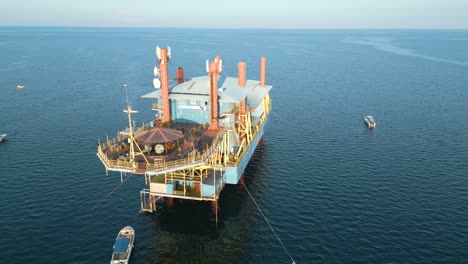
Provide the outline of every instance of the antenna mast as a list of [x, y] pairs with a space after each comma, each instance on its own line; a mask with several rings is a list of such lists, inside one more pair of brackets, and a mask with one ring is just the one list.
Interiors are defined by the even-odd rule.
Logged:
[[[128, 97], [127, 87], [125, 86], [126, 97], [127, 105], [127, 109], [124, 109], [123, 112], [127, 113], [128, 117], [129, 127], [129, 142], [128, 142], [130, 146], [130, 160], [132, 163], [134, 168], [136, 167], [135, 160], [135, 152], [134, 147], [136, 144], [136, 147], [140, 150], [140, 154], [143, 154], [139, 145], [136, 142], [133, 135], [133, 123], [131, 118], [131, 114], [136, 113], [138, 113], [138, 111], [132, 109]], [[145, 156], [143, 155], [143, 157], [145, 160], [148, 165], [150, 163], [149, 162]]]

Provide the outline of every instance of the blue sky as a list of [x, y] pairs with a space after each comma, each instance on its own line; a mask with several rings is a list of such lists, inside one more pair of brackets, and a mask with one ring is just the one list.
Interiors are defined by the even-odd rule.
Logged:
[[131, 27], [236, 28], [436, 28], [468, 28], [468, 0], [285, 0], [234, 0], [230, 1], [222, 0], [132, 0], [1, 0], [0, 5], [0, 26], [32, 25], [41, 26], [93, 26], [116, 27]]

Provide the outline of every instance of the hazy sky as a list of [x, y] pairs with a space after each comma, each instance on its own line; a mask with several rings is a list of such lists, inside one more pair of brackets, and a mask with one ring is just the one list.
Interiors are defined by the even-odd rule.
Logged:
[[94, 26], [117, 27], [180, 27], [277, 28], [464, 28], [468, 28], [468, 0], [223, 0], [132, 0], [0, 0], [0, 26], [26, 25], [49, 26]]

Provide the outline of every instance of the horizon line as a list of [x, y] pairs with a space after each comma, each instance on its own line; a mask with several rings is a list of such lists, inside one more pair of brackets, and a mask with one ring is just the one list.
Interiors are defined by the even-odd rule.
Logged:
[[0, 25], [0, 28], [12, 28], [16, 27], [21, 28], [21, 27], [28, 28], [74, 28], [117, 29], [191, 29], [214, 30], [468, 30], [468, 27], [451, 27], [443, 28], [419, 27], [421, 28], [413, 27], [415, 28], [407, 27], [393, 27], [395, 28], [387, 27], [380, 28], [374, 27], [348, 27], [350, 28], [342, 27], [297, 27], [167, 27], [145, 26], [100, 26], [92, 25], [94, 26], [84, 25]]

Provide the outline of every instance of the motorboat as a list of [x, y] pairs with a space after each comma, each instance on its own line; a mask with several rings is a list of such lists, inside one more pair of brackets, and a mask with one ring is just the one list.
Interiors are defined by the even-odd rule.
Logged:
[[6, 141], [7, 134], [0, 134], [0, 142], [4, 141], [5, 139]]
[[118, 234], [113, 248], [113, 252], [110, 264], [128, 264], [131, 253], [134, 246], [135, 233], [134, 229], [130, 226], [126, 226], [120, 230]]
[[374, 117], [369, 115], [370, 116], [365, 116], [364, 120], [368, 127], [371, 128], [375, 128], [376, 124]]

